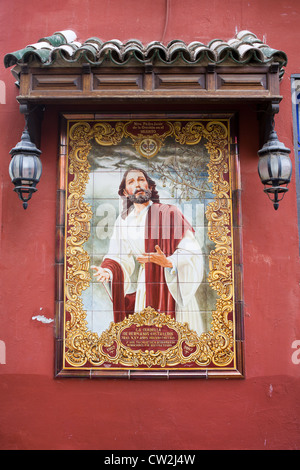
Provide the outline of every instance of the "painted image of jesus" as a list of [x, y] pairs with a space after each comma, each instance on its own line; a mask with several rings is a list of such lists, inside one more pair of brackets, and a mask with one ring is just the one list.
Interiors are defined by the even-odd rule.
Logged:
[[[187, 322], [190, 329], [196, 331], [199, 335], [205, 331], [205, 327], [196, 297], [196, 292], [203, 279], [203, 259], [200, 246], [194, 235], [194, 229], [176, 206], [161, 203], [155, 182], [148, 176], [145, 170], [137, 168], [126, 170], [120, 185], [118, 193], [123, 200], [123, 210], [116, 220], [108, 251], [100, 266], [92, 266], [96, 280], [105, 284], [110, 293], [113, 304], [114, 322], [120, 322], [129, 314], [141, 312], [145, 307], [150, 306], [158, 312], [167, 314], [179, 322]], [[135, 292], [131, 292], [131, 276], [138, 270]]]

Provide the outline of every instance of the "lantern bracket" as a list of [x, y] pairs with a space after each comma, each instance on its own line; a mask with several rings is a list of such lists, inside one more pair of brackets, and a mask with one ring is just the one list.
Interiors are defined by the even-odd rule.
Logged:
[[257, 114], [259, 121], [259, 144], [260, 148], [265, 144], [269, 137], [271, 131], [274, 127], [275, 115], [279, 113], [279, 101], [274, 100], [264, 105], [259, 105], [257, 110]]
[[42, 123], [45, 107], [44, 105], [36, 104], [38, 105], [33, 105], [29, 103], [22, 103], [19, 107], [20, 113], [24, 115], [25, 121], [25, 127], [28, 130], [31, 140], [39, 149], [41, 145], [41, 129]]

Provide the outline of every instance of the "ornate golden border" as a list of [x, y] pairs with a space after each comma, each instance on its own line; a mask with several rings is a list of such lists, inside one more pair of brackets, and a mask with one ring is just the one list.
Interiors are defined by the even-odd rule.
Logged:
[[[208, 224], [208, 236], [215, 246], [209, 256], [209, 284], [218, 294], [216, 309], [212, 314], [212, 322], [210, 331], [199, 336], [194, 332], [190, 331], [186, 324], [181, 324], [164, 314], [159, 314], [149, 307], [139, 314], [131, 315], [122, 322], [113, 325], [100, 336], [88, 330], [81, 297], [82, 291], [88, 287], [90, 282], [89, 265], [89, 256], [83, 247], [90, 234], [91, 206], [83, 201], [90, 166], [87, 158], [91, 148], [91, 138], [101, 145], [115, 145], [120, 143], [125, 136], [134, 137], [125, 130], [128, 121], [119, 121], [113, 126], [107, 121], [81, 121], [73, 123], [69, 122], [69, 161], [68, 172], [71, 179], [68, 185], [66, 220], [67, 229], [65, 259], [66, 266], [65, 281], [65, 367], [77, 368], [82, 367], [97, 368], [108, 363], [127, 368], [170, 368], [192, 363], [197, 368], [213, 366], [223, 368], [235, 361], [234, 340], [234, 322], [227, 317], [234, 311], [234, 303], [232, 245], [232, 211], [230, 182], [223, 177], [230, 172], [229, 165], [230, 141], [228, 120], [171, 120], [165, 120], [172, 131], [168, 135], [172, 134], [178, 143], [189, 145], [194, 145], [204, 138], [210, 157], [208, 168], [209, 180], [212, 184], [215, 199], [208, 205], [206, 213]], [[133, 325], [141, 326], [150, 325], [165, 325], [177, 332], [178, 340], [176, 345], [165, 350], [135, 351], [122, 344], [120, 333]], [[188, 344], [192, 353], [187, 355], [182, 354], [182, 343]], [[161, 144], [166, 135], [155, 135], [156, 140]], [[137, 135], [135, 143], [138, 150], [141, 137]], [[112, 344], [116, 345], [111, 356], [108, 352]], [[184, 127], [181, 122], [187, 122]]]

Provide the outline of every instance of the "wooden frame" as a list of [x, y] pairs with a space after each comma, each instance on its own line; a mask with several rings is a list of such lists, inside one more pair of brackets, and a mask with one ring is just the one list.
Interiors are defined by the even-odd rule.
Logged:
[[[93, 114], [63, 114], [62, 121], [59, 160], [59, 171], [57, 195], [56, 307], [57, 314], [56, 345], [56, 377], [152, 378], [214, 378], [218, 377], [235, 378], [244, 378], [244, 357], [242, 259], [239, 164], [237, 150], [236, 122], [234, 115], [188, 116], [131, 115], [101, 116]], [[147, 122], [168, 122], [172, 129], [169, 135], [190, 149], [201, 141], [205, 143], [210, 159], [208, 174], [213, 186], [214, 198], [207, 206], [206, 214], [211, 238], [215, 244], [208, 257], [210, 266], [209, 283], [218, 292], [212, 329], [201, 336], [201, 340], [187, 327], [149, 306], [139, 314], [135, 312], [118, 323], [112, 323], [106, 331], [99, 335], [87, 328], [86, 317], [81, 294], [91, 284], [90, 254], [83, 248], [90, 237], [93, 212], [90, 204], [83, 202], [90, 169], [88, 159], [90, 155], [92, 138], [101, 146], [121, 146], [123, 138], [131, 141], [136, 152], [140, 151], [141, 135], [149, 137], [149, 127], [136, 133], [128, 133], [128, 123]], [[173, 339], [165, 350], [162, 346], [162, 336], [157, 339], [159, 346], [154, 352], [135, 347], [138, 343], [128, 343], [128, 332], [139, 327], [141, 332], [144, 326], [160, 331], [163, 326]], [[158, 145], [166, 145], [166, 136], [153, 131], [150, 137], [155, 138]], [[183, 344], [186, 348], [183, 355]]]

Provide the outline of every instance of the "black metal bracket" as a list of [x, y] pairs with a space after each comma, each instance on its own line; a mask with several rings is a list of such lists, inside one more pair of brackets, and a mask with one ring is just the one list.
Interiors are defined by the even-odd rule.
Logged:
[[42, 105], [20, 104], [19, 109], [20, 109], [20, 113], [24, 115], [26, 126], [30, 136], [31, 141], [39, 148], [41, 143], [41, 128], [45, 107]]
[[259, 121], [259, 143], [261, 149], [267, 140], [274, 125], [275, 114], [279, 113], [279, 101], [273, 101], [263, 105], [259, 105], [257, 112]]

